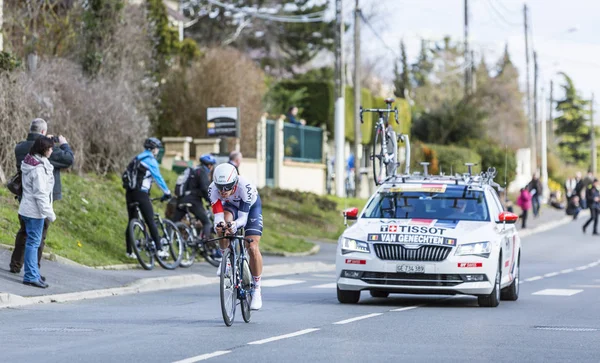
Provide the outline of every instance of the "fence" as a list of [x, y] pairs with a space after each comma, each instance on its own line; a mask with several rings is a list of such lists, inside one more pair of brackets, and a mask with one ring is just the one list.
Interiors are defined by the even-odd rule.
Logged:
[[289, 160], [301, 162], [318, 163], [322, 163], [323, 147], [323, 129], [318, 127], [306, 126], [285, 123], [283, 131], [284, 137], [284, 157]]

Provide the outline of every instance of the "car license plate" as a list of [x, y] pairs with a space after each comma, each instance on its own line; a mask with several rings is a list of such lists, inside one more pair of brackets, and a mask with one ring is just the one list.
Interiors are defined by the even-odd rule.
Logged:
[[398, 264], [396, 270], [400, 273], [425, 273], [425, 265], [414, 265]]

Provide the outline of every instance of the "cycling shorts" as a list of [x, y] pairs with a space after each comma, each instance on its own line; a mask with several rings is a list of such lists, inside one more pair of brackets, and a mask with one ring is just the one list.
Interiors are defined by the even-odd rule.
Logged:
[[[244, 227], [245, 231], [245, 236], [262, 236], [263, 227], [262, 206], [260, 196], [257, 196], [257, 200], [250, 208], [247, 221]], [[224, 211], [230, 212], [233, 216], [234, 220], [238, 219], [238, 209], [235, 205], [225, 202], [223, 206]]]

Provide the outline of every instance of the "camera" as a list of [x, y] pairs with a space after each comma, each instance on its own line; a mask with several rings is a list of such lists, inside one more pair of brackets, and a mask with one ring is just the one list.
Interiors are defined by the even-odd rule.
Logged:
[[54, 135], [53, 137], [52, 135], [52, 141], [55, 143], [59, 143], [59, 136]]

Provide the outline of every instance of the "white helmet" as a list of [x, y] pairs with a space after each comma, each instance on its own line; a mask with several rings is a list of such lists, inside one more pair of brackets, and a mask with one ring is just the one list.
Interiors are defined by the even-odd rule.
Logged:
[[236, 185], [238, 181], [238, 174], [235, 168], [232, 164], [224, 163], [219, 165], [214, 169], [213, 176], [213, 180], [218, 190], [224, 192], [233, 190]]

